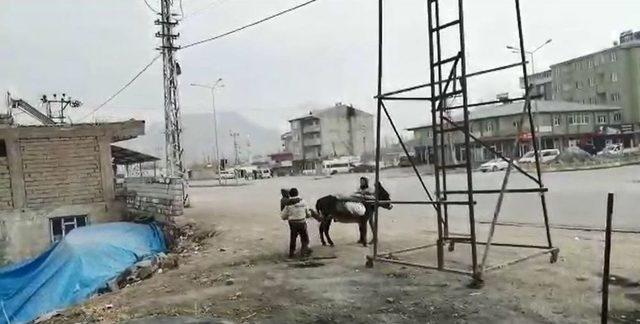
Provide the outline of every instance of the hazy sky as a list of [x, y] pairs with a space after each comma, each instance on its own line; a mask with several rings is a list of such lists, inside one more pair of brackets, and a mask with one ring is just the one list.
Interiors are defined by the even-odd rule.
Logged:
[[[377, 0], [320, 0], [313, 4], [266, 23], [216, 41], [180, 51], [179, 58], [182, 68], [180, 95], [184, 112], [201, 112], [210, 110], [210, 95], [206, 89], [188, 87], [189, 83], [210, 83], [222, 77], [226, 86], [216, 97], [218, 109], [235, 111], [264, 126], [285, 130], [286, 120], [314, 108], [321, 108], [338, 102], [351, 103], [361, 109], [373, 112], [375, 107], [377, 47]], [[86, 103], [73, 116], [78, 119], [111, 95], [156, 55], [155, 16], [141, 0], [1, 0], [0, 5], [0, 90], [7, 90], [33, 103], [44, 93], [65, 92]], [[640, 28], [640, 0], [522, 0], [526, 48], [533, 48], [551, 37], [554, 41], [536, 54], [536, 69], [541, 70], [551, 64], [609, 46], [622, 30]], [[428, 57], [425, 0], [386, 0], [385, 28], [385, 91], [428, 81]], [[515, 62], [518, 57], [504, 47], [510, 44], [516, 45], [517, 39], [513, 1], [501, 0], [484, 1], [466, 0], [466, 31], [469, 71]], [[226, 31], [303, 2], [288, 0], [183, 0], [185, 16], [179, 28], [183, 45]], [[98, 119], [119, 119], [138, 118], [159, 121], [163, 118], [161, 60], [116, 99], [97, 113]], [[490, 99], [500, 92], [518, 93], [518, 69], [470, 82], [471, 100]], [[391, 108], [401, 128], [427, 123], [427, 111], [423, 103], [394, 103]], [[443, 0], [441, 7], [448, 7], [450, 1]], [[148, 0], [158, 9], [158, 0]]]

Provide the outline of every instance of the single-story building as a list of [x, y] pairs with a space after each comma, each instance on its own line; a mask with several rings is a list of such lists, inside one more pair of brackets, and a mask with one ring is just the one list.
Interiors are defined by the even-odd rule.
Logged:
[[[115, 199], [114, 164], [118, 163], [113, 156], [111, 143], [131, 139], [144, 134], [145, 121], [131, 120], [123, 122], [67, 125], [61, 124], [39, 126], [7, 125], [0, 126], [0, 264], [15, 261], [38, 254], [73, 229], [87, 224], [122, 220], [124, 216], [124, 202]], [[124, 159], [121, 164], [131, 162], [132, 155], [118, 147], [118, 156]]]

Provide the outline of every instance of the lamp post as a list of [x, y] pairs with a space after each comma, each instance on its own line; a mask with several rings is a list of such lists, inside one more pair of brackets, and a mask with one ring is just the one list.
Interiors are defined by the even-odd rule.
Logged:
[[219, 152], [218, 131], [217, 119], [215, 105], [215, 89], [221, 87], [225, 87], [220, 77], [212, 86], [192, 83], [190, 85], [195, 87], [199, 87], [209, 89], [211, 92], [212, 108], [213, 112], [214, 130], [215, 154], [219, 184], [222, 185], [220, 158]]
[[[534, 49], [530, 51], [524, 50], [524, 52], [530, 56], [531, 66], [531, 75], [535, 74], [534, 55], [540, 49], [552, 42], [552, 39], [549, 39]], [[535, 116], [536, 124], [534, 132], [536, 132], [537, 137], [538, 141], [538, 148], [542, 150], [542, 145], [540, 133], [539, 129], [540, 125], [540, 117], [537, 103], [534, 99], [534, 112]], [[513, 46], [506, 46], [506, 48], [510, 50], [514, 53], [520, 53], [521, 49]], [[524, 84], [526, 90], [529, 86], [528, 84]]]

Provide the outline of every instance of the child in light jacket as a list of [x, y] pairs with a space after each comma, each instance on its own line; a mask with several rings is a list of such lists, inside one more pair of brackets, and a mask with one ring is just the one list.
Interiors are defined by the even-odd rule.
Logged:
[[308, 246], [309, 244], [309, 238], [307, 228], [306, 219], [310, 217], [310, 213], [304, 200], [299, 197], [298, 189], [292, 187], [289, 191], [289, 197], [282, 210], [281, 215], [282, 220], [288, 221], [290, 230], [290, 234], [289, 257], [292, 258], [295, 254], [297, 237], [300, 236], [301, 243], [302, 247], [300, 252], [301, 256], [308, 256], [311, 252]]

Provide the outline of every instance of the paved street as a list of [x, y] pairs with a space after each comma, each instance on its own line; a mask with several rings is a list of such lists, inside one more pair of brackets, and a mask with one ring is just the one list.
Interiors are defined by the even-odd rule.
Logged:
[[[604, 221], [606, 196], [608, 192], [615, 192], [615, 204], [614, 227], [622, 229], [640, 229], [640, 219], [637, 212], [637, 201], [640, 196], [640, 166], [628, 166], [617, 168], [584, 171], [547, 173], [543, 175], [543, 180], [549, 191], [546, 195], [552, 224], [591, 227], [604, 227]], [[357, 178], [364, 175], [373, 178], [373, 173], [336, 175], [330, 178], [298, 177], [285, 177], [258, 181], [246, 186], [230, 188], [192, 188], [196, 205], [200, 194], [205, 194], [207, 201], [214, 201], [213, 212], [231, 212], [238, 209], [238, 203], [248, 212], [262, 212], [260, 217], [277, 217], [268, 215], [278, 212], [279, 188], [297, 186], [304, 197], [310, 204], [323, 195], [337, 193], [349, 193], [355, 189], [358, 182]], [[542, 222], [540, 200], [535, 192], [525, 194], [508, 194], [504, 202], [500, 221], [509, 222]], [[383, 170], [381, 181], [395, 200], [415, 200], [424, 199], [425, 195], [417, 179], [410, 168]], [[396, 205], [392, 211], [382, 211], [382, 217], [411, 222], [430, 220], [435, 222], [435, 212], [431, 206], [418, 206]], [[504, 172], [484, 173], [477, 172], [472, 175], [476, 189], [499, 189]], [[489, 221], [495, 206], [497, 195], [477, 195], [476, 199], [478, 203], [476, 214], [479, 221]], [[536, 187], [534, 183], [526, 177], [514, 172], [509, 183], [509, 188]], [[449, 178], [450, 190], [465, 189], [465, 174], [450, 174]], [[465, 224], [463, 207], [451, 207], [452, 224]], [[433, 191], [434, 185], [434, 177], [426, 174], [424, 178], [429, 189]], [[461, 196], [449, 198], [450, 200], [466, 198]], [[243, 203], [246, 199], [250, 204]]]

